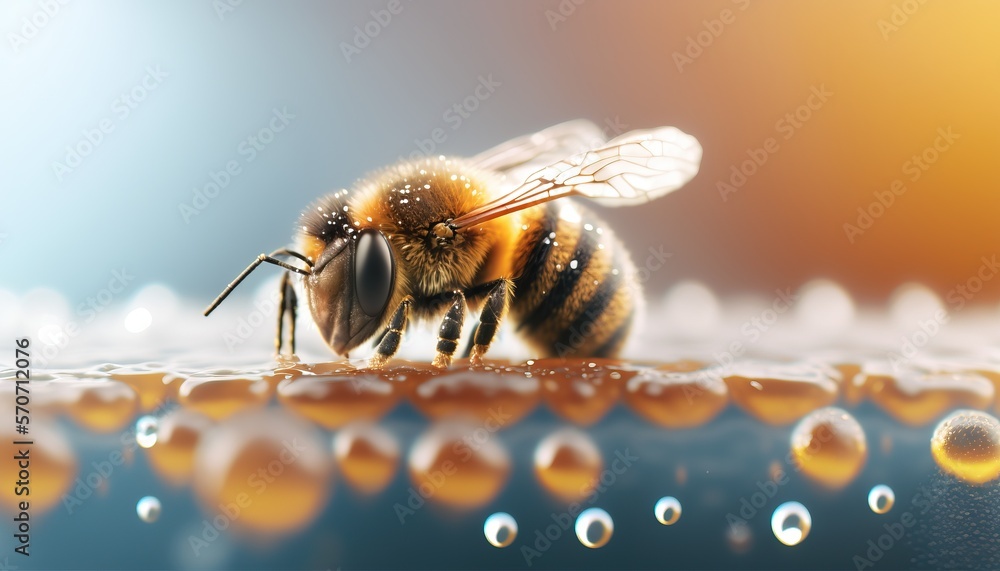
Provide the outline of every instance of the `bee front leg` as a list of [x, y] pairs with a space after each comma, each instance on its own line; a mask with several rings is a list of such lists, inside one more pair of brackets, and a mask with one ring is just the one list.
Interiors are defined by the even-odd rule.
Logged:
[[381, 369], [394, 356], [398, 349], [404, 332], [408, 323], [408, 315], [410, 306], [413, 300], [410, 296], [406, 296], [402, 301], [391, 318], [386, 330], [378, 344], [374, 355], [369, 359], [369, 368]]
[[481, 311], [480, 320], [474, 334], [471, 355], [471, 361], [473, 365], [482, 364], [483, 356], [489, 348], [493, 340], [501, 322], [507, 311], [513, 289], [512, 283], [508, 279], [502, 278], [496, 281], [489, 293]]
[[279, 287], [278, 319], [277, 326], [277, 333], [275, 342], [276, 346], [276, 353], [280, 357], [282, 353], [284, 324], [286, 313], [289, 317], [289, 338], [290, 355], [295, 355], [295, 345], [296, 341], [295, 334], [297, 307], [297, 296], [291, 283], [290, 272], [286, 271], [283, 275]]
[[455, 299], [441, 323], [436, 349], [437, 353], [432, 363], [437, 368], [446, 368], [450, 365], [458, 345], [458, 340], [461, 334], [467, 307], [464, 294], [460, 291], [454, 291]]

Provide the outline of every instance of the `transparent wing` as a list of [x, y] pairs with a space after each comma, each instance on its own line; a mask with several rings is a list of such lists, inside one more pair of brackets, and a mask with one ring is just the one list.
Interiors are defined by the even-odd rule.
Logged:
[[702, 154], [701, 146], [695, 138], [673, 127], [663, 127], [655, 129], [629, 132], [596, 149], [580, 153], [536, 171], [514, 190], [452, 221], [454, 228], [471, 226], [545, 202], [572, 195], [586, 196], [606, 206], [619, 206], [645, 203], [676, 190], [691, 180], [698, 172]]
[[565, 158], [606, 144], [606, 139], [601, 128], [588, 120], [573, 120], [550, 127], [539, 132], [510, 140], [475, 156], [470, 160], [479, 168], [493, 171], [505, 176], [511, 186], [517, 185], [539, 169]]

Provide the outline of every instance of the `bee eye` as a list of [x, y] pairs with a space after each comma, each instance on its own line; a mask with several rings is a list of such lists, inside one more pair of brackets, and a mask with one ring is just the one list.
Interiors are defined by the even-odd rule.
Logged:
[[391, 252], [388, 242], [382, 233], [377, 231], [365, 231], [358, 238], [355, 255], [355, 277], [355, 290], [358, 301], [365, 314], [372, 317], [376, 316], [382, 312], [389, 300], [393, 279], [393, 261]]

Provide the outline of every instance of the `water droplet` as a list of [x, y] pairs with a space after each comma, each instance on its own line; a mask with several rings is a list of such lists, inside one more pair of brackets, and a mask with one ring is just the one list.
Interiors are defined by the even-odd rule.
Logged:
[[138, 501], [136, 505], [136, 511], [140, 519], [147, 523], [153, 523], [159, 518], [162, 509], [160, 500], [153, 496], [145, 496]]
[[868, 497], [868, 504], [872, 511], [878, 514], [884, 514], [891, 510], [894, 504], [895, 498], [893, 490], [889, 486], [880, 484], [873, 487], [870, 491]]
[[576, 269], [578, 268], [578, 261], [574, 259], [575, 260], [570, 261], [569, 266], [570, 268], [575, 270]]
[[503, 512], [498, 512], [489, 516], [484, 523], [484, 533], [489, 543], [496, 547], [501, 548], [509, 546], [516, 538], [518, 531], [518, 526], [516, 521], [510, 514]]
[[799, 468], [812, 479], [831, 489], [839, 489], [850, 483], [861, 470], [867, 460], [867, 443], [865, 433], [856, 419], [845, 410], [835, 407], [827, 407], [812, 412], [800, 421], [793, 430], [791, 437], [791, 454]]
[[579, 540], [584, 546], [596, 549], [604, 546], [611, 539], [613, 532], [613, 521], [610, 515], [604, 510], [600, 508], [589, 508], [580, 513], [575, 523], [575, 532]]
[[799, 544], [807, 537], [811, 528], [811, 516], [806, 507], [798, 502], [791, 501], [783, 503], [776, 508], [772, 516], [771, 523], [772, 530], [776, 538], [785, 545], [792, 546]]
[[941, 469], [968, 483], [983, 484], [1000, 477], [1000, 421], [988, 413], [972, 410], [964, 409], [956, 411], [947, 417], [936, 427], [931, 442], [931, 450], [933, 458]]
[[137, 419], [135, 430], [135, 438], [137, 443], [143, 448], [150, 448], [155, 445], [158, 437], [158, 418], [147, 415]]
[[675, 497], [669, 496], [665, 496], [657, 501], [654, 507], [654, 513], [657, 520], [664, 525], [672, 525], [678, 521], [681, 516], [681, 504]]

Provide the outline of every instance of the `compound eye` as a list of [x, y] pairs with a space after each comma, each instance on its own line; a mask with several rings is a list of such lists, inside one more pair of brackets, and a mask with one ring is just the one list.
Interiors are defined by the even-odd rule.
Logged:
[[384, 309], [388, 303], [393, 281], [393, 262], [392, 255], [388, 241], [382, 233], [374, 230], [369, 230], [361, 233], [357, 243], [355, 255], [355, 290], [358, 301], [365, 314], [371, 317], [379, 315]]

